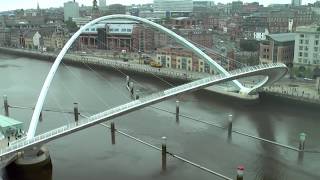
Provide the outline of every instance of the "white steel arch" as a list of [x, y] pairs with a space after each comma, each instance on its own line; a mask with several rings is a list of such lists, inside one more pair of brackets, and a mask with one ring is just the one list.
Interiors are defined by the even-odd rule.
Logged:
[[[40, 114], [48, 91], [54, 76], [59, 66], [59, 65], [67, 51], [73, 43], [85, 29], [86, 29], [100, 21], [112, 19], [125, 19], [137, 21], [148, 25], [156, 29], [161, 31], [169, 36], [173, 38], [187, 48], [191, 50], [196, 54], [205, 59], [210, 63], [221, 73], [228, 76], [230, 74], [226, 70], [213, 60], [207, 55], [194, 45], [172, 31], [158, 24], [143, 18], [138, 17], [129, 15], [124, 15], [118, 14], [120, 15], [114, 15], [104, 16], [91, 21], [85, 25], [80, 28], [68, 41], [60, 52], [53, 64], [47, 76], [40, 93], [35, 107], [29, 127], [27, 134], [27, 138], [28, 140], [34, 137]], [[233, 80], [233, 82], [240, 90], [240, 92], [247, 94], [253, 90], [245, 87], [237, 80]]]

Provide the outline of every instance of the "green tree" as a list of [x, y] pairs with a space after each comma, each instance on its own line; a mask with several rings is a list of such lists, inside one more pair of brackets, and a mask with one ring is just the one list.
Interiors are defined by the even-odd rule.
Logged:
[[70, 17], [65, 23], [67, 28], [69, 31], [70, 32], [75, 32], [79, 29], [74, 21], [70, 20], [72, 19]]

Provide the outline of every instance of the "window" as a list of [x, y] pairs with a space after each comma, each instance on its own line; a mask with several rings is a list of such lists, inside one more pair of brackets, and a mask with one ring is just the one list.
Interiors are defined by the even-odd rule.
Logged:
[[303, 62], [306, 63], [307, 63], [307, 59], [304, 59]]
[[305, 40], [305, 44], [309, 44], [309, 40]]
[[319, 39], [319, 35], [315, 35], [315, 38]]
[[314, 51], [317, 52], [318, 51], [318, 47], [314, 47]]
[[299, 57], [302, 57], [303, 53], [301, 52], [299, 52]]
[[314, 53], [313, 56], [315, 58], [317, 58], [318, 54], [316, 53]]
[[303, 50], [303, 46], [299, 46], [299, 49], [300, 51]]
[[303, 38], [304, 38], [304, 34], [300, 34], [300, 37]]
[[131, 29], [127, 29], [127, 32], [131, 32]]
[[298, 58], [299, 63], [303, 62], [302, 61], [302, 59], [300, 58]]
[[126, 32], [126, 29], [121, 29], [121, 32]]
[[304, 57], [308, 57], [308, 53], [304, 53]]
[[308, 51], [308, 46], [305, 46], [305, 51]]
[[303, 40], [300, 40], [300, 44], [303, 44]]
[[315, 45], [319, 45], [319, 40], [315, 40]]

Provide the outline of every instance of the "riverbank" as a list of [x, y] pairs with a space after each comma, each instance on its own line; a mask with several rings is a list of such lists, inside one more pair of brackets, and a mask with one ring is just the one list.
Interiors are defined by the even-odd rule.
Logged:
[[[203, 78], [208, 76], [209, 74], [205, 73], [193, 72], [177, 69], [165, 68], [155, 68], [148, 65], [132, 63], [128, 62], [124, 62], [120, 60], [113, 60], [99, 57], [95, 57], [89, 56], [82, 54], [73, 54], [69, 53], [64, 56], [64, 62], [68, 64], [80, 65], [87, 64], [108, 69], [113, 70], [118, 70], [131, 72], [143, 74], [159, 76], [159, 77], [175, 81], [188, 82]], [[53, 62], [57, 56], [57, 54], [46, 52], [33, 51], [29, 50], [0, 47], [0, 52], [2, 53], [39, 59], [48, 61]], [[223, 96], [227, 96], [239, 99], [250, 101], [255, 101], [260, 98], [258, 94], [252, 95], [243, 95], [233, 90], [235, 89], [230, 87], [217, 86], [214, 86], [206, 88], [208, 91], [216, 93]]]

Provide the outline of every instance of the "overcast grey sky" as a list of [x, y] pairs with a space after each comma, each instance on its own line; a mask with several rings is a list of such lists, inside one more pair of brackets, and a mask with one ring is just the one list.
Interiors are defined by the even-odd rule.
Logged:
[[[70, 1], [68, 0], [17, 0], [0, 0], [0, 11], [19, 9], [24, 8], [22, 9], [36, 8], [37, 4], [37, 2], [39, 2], [40, 8], [57, 7], [62, 7], [64, 2]], [[129, 5], [133, 3], [131, 2], [140, 3], [150, 3], [154, 1], [152, 0], [138, 0], [134, 1], [126, 0], [107, 0], [107, 4], [121, 3], [122, 4]], [[245, 2], [258, 2], [265, 5], [277, 3], [283, 3], [283, 4], [287, 3], [291, 3], [291, 0], [242, 0]], [[90, 5], [92, 4], [92, 0], [75, 0], [80, 3], [78, 4]], [[316, 2], [318, 0], [302, 0], [303, 5], [304, 4]], [[221, 2], [224, 3], [231, 2], [234, 0], [214, 0], [215, 3]]]

